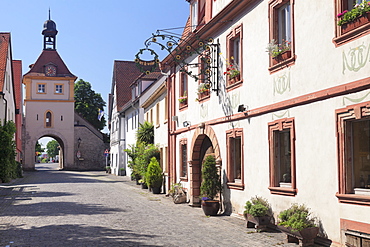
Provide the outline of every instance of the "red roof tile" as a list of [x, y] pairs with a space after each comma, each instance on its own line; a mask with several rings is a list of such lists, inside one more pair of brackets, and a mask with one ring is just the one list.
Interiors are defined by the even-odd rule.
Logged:
[[31, 68], [25, 75], [37, 75], [41, 76], [46, 74], [45, 73], [44, 68], [46, 64], [54, 64], [57, 68], [57, 77], [77, 77], [71, 73], [60, 56], [56, 50], [43, 50], [42, 52], [35, 63]]
[[127, 102], [131, 100], [131, 93], [130, 84], [134, 81], [141, 75], [143, 74], [137, 67], [135, 62], [131, 61], [120, 61], [114, 60], [113, 79], [113, 83], [115, 83], [116, 91], [116, 95], [115, 97], [117, 101], [117, 111], [119, 111]]
[[14, 89], [16, 104], [16, 109], [18, 109], [22, 110], [22, 61], [20, 60], [13, 60], [13, 71], [14, 85]]
[[2, 32], [0, 34], [0, 91], [4, 91], [3, 90], [5, 79], [5, 74], [6, 68], [7, 56], [10, 45], [10, 33], [6, 33]]
[[192, 28], [190, 20], [190, 16], [189, 16], [186, 23], [185, 27], [183, 31], [182, 36], [181, 38], [184, 39], [191, 35], [192, 33]]

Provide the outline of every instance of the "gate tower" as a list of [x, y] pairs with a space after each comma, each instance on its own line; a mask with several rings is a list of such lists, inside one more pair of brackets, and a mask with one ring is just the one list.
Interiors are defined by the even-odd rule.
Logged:
[[35, 170], [35, 146], [40, 137], [51, 137], [58, 141], [60, 145], [60, 154], [59, 163], [61, 169], [67, 169], [74, 166], [74, 153], [75, 149], [74, 126], [75, 117], [74, 110], [74, 83], [77, 77], [71, 73], [56, 50], [56, 36], [58, 32], [56, 28], [56, 23], [50, 19], [50, 9], [49, 12], [49, 19], [45, 21], [42, 33], [43, 37], [43, 50], [35, 63], [30, 65], [30, 69], [23, 77], [23, 83], [25, 86], [25, 100], [24, 98], [25, 112], [24, 161], [23, 168], [26, 170]]

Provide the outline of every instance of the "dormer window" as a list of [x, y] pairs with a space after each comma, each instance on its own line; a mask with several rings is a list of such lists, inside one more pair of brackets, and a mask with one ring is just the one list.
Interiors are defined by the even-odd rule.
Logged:
[[197, 1], [193, 1], [191, 4], [191, 18], [192, 30], [193, 32], [196, 28], [198, 24], [198, 3]]
[[205, 24], [206, 20], [205, 21], [206, 11], [206, 0], [195, 0], [191, 2], [191, 17], [192, 31], [195, 31], [199, 25]]

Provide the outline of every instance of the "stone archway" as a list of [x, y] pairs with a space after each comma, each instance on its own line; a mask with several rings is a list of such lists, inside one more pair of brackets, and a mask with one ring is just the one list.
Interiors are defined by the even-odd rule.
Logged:
[[49, 137], [53, 138], [59, 143], [60, 147], [59, 168], [62, 169], [66, 168], [66, 162], [65, 157], [67, 157], [68, 151], [68, 143], [64, 136], [60, 133], [55, 131], [44, 131], [36, 135], [31, 139], [25, 141], [26, 148], [25, 149], [26, 152], [25, 157], [26, 161], [23, 168], [25, 170], [35, 170], [35, 164], [34, 160], [30, 160], [35, 156], [35, 146], [38, 140], [43, 137]]
[[191, 146], [191, 159], [189, 162], [190, 189], [190, 206], [200, 206], [200, 201], [199, 194], [200, 196], [201, 174], [201, 167], [202, 161], [205, 155], [211, 153], [215, 156], [217, 165], [220, 170], [222, 162], [221, 158], [220, 149], [215, 132], [210, 126], [206, 125], [200, 125], [196, 130], [193, 135]]

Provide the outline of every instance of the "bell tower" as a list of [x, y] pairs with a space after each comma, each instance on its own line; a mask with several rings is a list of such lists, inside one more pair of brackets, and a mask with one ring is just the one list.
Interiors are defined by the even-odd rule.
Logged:
[[56, 28], [56, 24], [55, 22], [51, 20], [50, 13], [50, 8], [49, 10], [49, 18], [46, 22], [45, 20], [44, 27], [42, 33], [43, 37], [44, 35], [44, 40], [43, 49], [45, 50], [49, 49], [54, 50], [56, 50], [56, 36], [58, 32]]
[[26, 170], [35, 170], [35, 146], [39, 138], [44, 137], [51, 137], [58, 141], [60, 148], [59, 163], [61, 169], [71, 169], [75, 166], [74, 155], [74, 145], [75, 141], [74, 132], [74, 83], [77, 77], [71, 73], [66, 65], [56, 50], [56, 36], [58, 32], [56, 28], [56, 23], [50, 19], [50, 9], [49, 12], [49, 19], [44, 22], [42, 33], [43, 37], [43, 49], [40, 55], [34, 64], [30, 65], [30, 69], [23, 77], [23, 83], [25, 86], [25, 97], [24, 101], [25, 111], [25, 139], [24, 137], [25, 152], [23, 168]]

